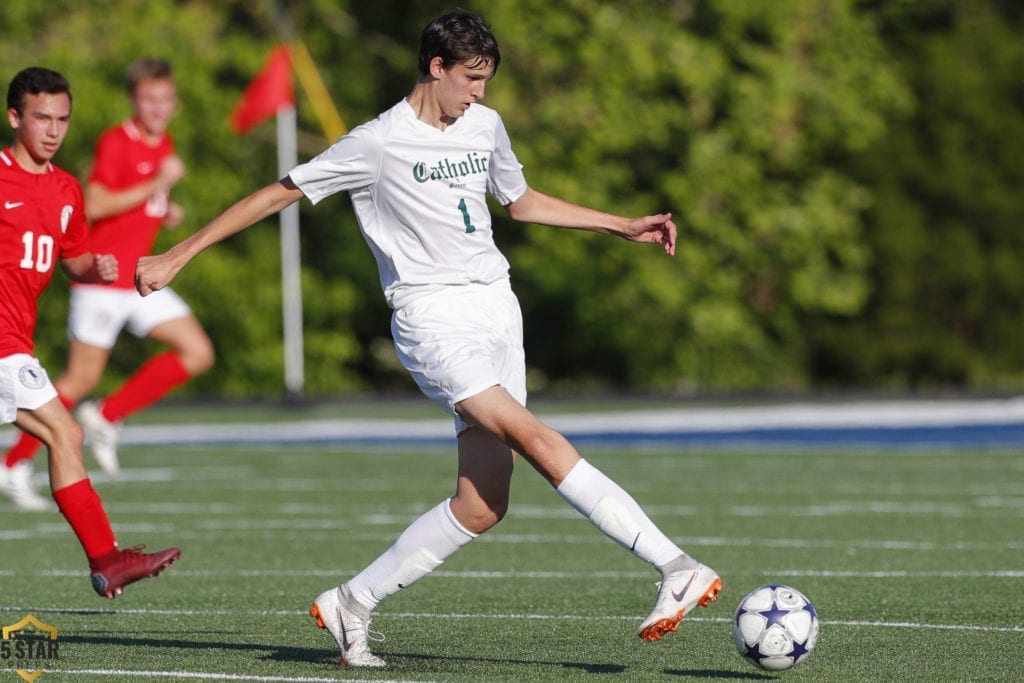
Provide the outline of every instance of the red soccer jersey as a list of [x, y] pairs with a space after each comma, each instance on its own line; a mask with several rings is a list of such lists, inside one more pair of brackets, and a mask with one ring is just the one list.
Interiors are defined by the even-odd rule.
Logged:
[[32, 353], [34, 347], [32, 339], [37, 318], [38, 298], [51, 280], [55, 267], [62, 259], [71, 258], [88, 252], [88, 228], [84, 211], [84, 197], [79, 183], [72, 175], [51, 164], [47, 173], [37, 174], [26, 171], [16, 161], [9, 147], [0, 152], [0, 272], [0, 358], [19, 353]]
[[[134, 289], [134, 272], [136, 263], [140, 257], [149, 255], [168, 211], [169, 191], [159, 191], [152, 194], [147, 200], [124, 212], [95, 221], [91, 229], [90, 242], [93, 253], [115, 255], [119, 264], [119, 279], [110, 286], [126, 289]], [[173, 141], [166, 132], [155, 145], [147, 143], [135, 122], [130, 119], [106, 131], [100, 138], [96, 147], [95, 161], [88, 182], [95, 182], [114, 192], [124, 190], [154, 177], [164, 159], [174, 153]]]

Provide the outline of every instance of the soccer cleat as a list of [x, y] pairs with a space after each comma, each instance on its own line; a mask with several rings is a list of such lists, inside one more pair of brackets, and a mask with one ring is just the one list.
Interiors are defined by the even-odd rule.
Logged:
[[341, 650], [341, 663], [347, 666], [381, 668], [386, 666], [386, 662], [371, 652], [369, 644], [370, 611], [355, 601], [346, 584], [324, 591], [315, 600], [309, 612], [316, 621], [317, 627], [327, 629], [332, 635]]
[[37, 493], [32, 483], [33, 467], [31, 460], [24, 460], [9, 468], [0, 463], [0, 490], [17, 508], [27, 511], [40, 511], [49, 510], [53, 507], [50, 501]]
[[113, 477], [119, 476], [120, 469], [117, 451], [119, 438], [118, 426], [105, 418], [95, 402], [83, 402], [76, 411], [76, 415], [88, 439], [93, 456], [104, 472]]
[[150, 554], [143, 553], [144, 544], [123, 550], [117, 549], [106, 555], [91, 562], [91, 578], [93, 587], [99, 595], [111, 599], [122, 594], [124, 587], [142, 579], [156, 576], [180, 558], [181, 552], [177, 547]]
[[671, 573], [660, 582], [658, 595], [651, 613], [640, 625], [638, 632], [640, 638], [650, 641], [656, 641], [663, 637], [666, 633], [676, 631], [681, 620], [696, 606], [707, 607], [709, 603], [715, 601], [722, 589], [722, 583], [718, 574], [708, 567], [700, 565], [694, 570], [687, 570]]

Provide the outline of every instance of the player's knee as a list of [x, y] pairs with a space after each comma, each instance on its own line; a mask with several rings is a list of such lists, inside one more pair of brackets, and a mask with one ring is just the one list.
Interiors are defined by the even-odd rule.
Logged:
[[211, 369], [215, 363], [215, 354], [212, 345], [207, 345], [203, 350], [198, 359], [196, 364], [197, 366], [193, 375], [196, 375], [204, 373]]
[[507, 501], [503, 502], [487, 503], [485, 501], [468, 511], [467, 519], [460, 520], [464, 527], [473, 533], [478, 534], [482, 534], [496, 525], [502, 520], [507, 512], [508, 506]]
[[49, 428], [48, 433], [43, 440], [52, 454], [67, 453], [80, 453], [84, 440], [84, 433], [82, 427], [68, 414], [66, 418], [60, 420]]
[[215, 362], [215, 354], [213, 346], [209, 339], [204, 338], [203, 342], [192, 345], [185, 351], [181, 353], [182, 364], [184, 365], [190, 376], [194, 377], [211, 369]]
[[501, 520], [502, 516], [495, 513], [495, 511], [489, 511], [486, 513], [474, 516], [469, 525], [466, 525], [468, 530], [476, 534], [481, 534], [496, 526]]
[[520, 444], [520, 452], [534, 462], [544, 463], [556, 458], [568, 445], [567, 441], [559, 432], [547, 427], [543, 427], [529, 433], [522, 438]]
[[487, 520], [490, 525], [488, 528], [492, 527], [496, 525], [505, 518], [508, 510], [508, 500], [506, 499], [497, 503], [490, 503], [488, 506], [489, 515]]

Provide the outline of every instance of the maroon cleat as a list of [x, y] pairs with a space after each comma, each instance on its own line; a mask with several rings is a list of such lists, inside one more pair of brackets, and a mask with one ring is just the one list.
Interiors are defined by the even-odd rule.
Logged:
[[122, 550], [118, 549], [102, 557], [90, 562], [92, 585], [99, 595], [111, 599], [122, 594], [124, 587], [142, 579], [156, 576], [180, 557], [181, 553], [180, 548], [172, 548], [150, 554], [143, 553], [144, 544]]

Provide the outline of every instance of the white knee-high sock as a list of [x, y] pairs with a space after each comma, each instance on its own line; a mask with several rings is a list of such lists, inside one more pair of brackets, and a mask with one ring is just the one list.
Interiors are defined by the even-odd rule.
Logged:
[[450, 498], [441, 503], [422, 515], [406, 528], [391, 547], [347, 583], [354, 597], [360, 603], [372, 609], [385, 598], [430, 573], [448, 557], [464, 545], [478, 536], [464, 528], [456, 519], [450, 508]]
[[690, 559], [684, 552], [657, 528], [632, 497], [616, 483], [582, 458], [568, 474], [556, 490], [565, 500], [608, 536], [640, 558], [660, 568], [682, 556], [685, 560]]

